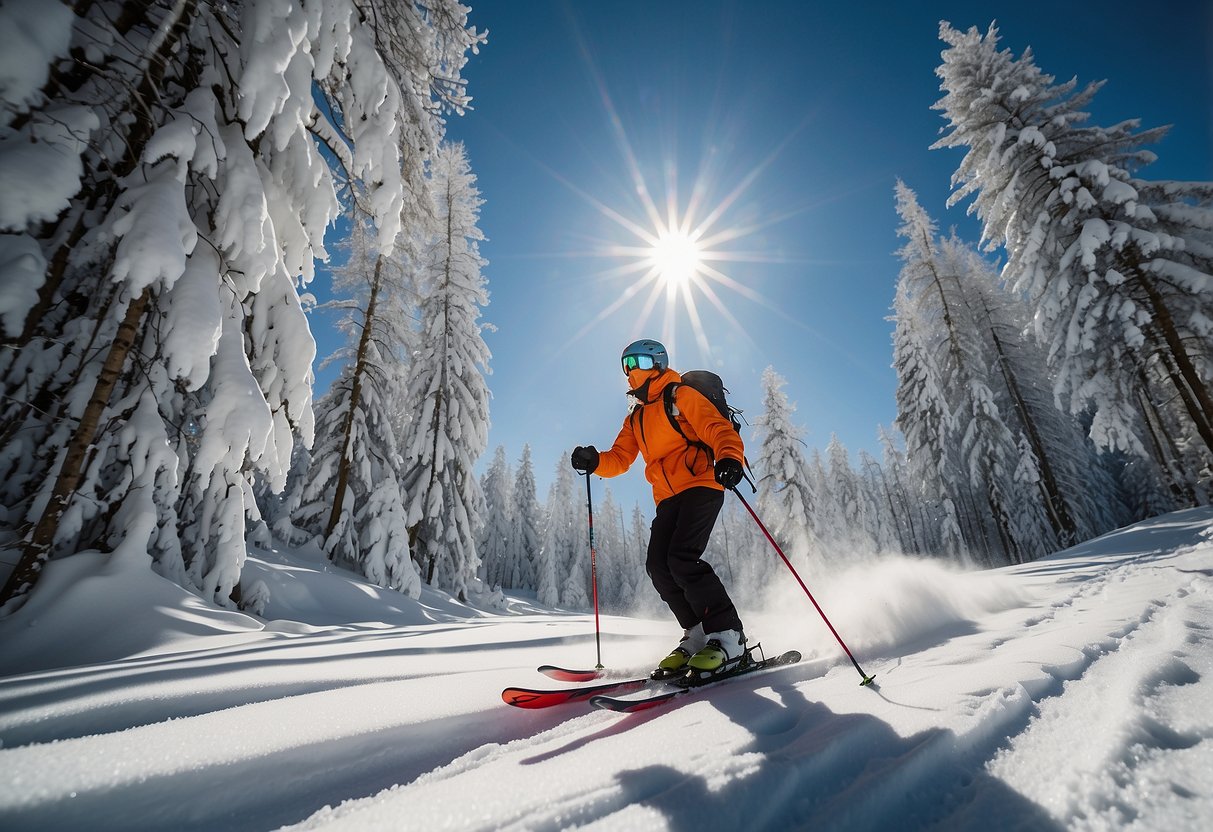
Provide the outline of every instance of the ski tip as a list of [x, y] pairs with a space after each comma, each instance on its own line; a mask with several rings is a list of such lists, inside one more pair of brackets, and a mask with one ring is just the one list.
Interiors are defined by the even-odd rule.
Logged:
[[626, 703], [608, 696], [594, 696], [589, 701], [589, 705], [595, 709], [606, 710], [618, 712], [624, 711]]
[[543, 707], [541, 703], [543, 697], [540, 692], [515, 688], [507, 688], [502, 691], [502, 699], [505, 703], [519, 708], [532, 709]]
[[605, 710], [620, 713], [634, 713], [646, 710], [663, 704], [684, 691], [676, 691], [669, 693], [639, 700], [632, 700], [620, 699], [608, 696], [596, 696], [589, 699], [589, 704], [596, 709]]
[[574, 682], [590, 681], [600, 678], [604, 675], [604, 668], [599, 666], [591, 670], [571, 669], [548, 665], [544, 665], [537, 668], [538, 672], [548, 677], [559, 681]]

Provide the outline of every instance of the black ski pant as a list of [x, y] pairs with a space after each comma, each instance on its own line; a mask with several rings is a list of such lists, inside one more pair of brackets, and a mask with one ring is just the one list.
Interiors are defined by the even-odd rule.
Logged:
[[646, 563], [647, 571], [659, 595], [668, 605], [683, 628], [687, 630], [702, 622], [705, 633], [736, 629], [740, 630], [742, 625], [734, 605], [720, 579], [709, 564], [701, 559], [724, 501], [724, 491], [697, 486], [677, 494], [658, 503], [652, 525]]

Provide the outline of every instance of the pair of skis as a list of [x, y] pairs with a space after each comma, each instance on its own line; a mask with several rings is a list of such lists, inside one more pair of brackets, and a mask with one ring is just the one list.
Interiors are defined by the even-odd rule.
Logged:
[[[525, 709], [541, 709], [571, 702], [586, 701], [594, 708], [626, 713], [632, 713], [663, 705], [679, 697], [756, 672], [793, 664], [802, 659], [798, 651], [789, 651], [771, 658], [753, 658], [736, 669], [702, 684], [679, 686], [672, 685], [666, 680], [658, 681], [646, 677], [552, 690], [511, 687], [502, 691], [502, 699], [508, 704]], [[577, 671], [545, 665], [537, 670], [553, 679], [574, 682], [592, 681], [601, 677], [599, 671]], [[618, 698], [624, 695], [644, 690], [652, 687], [666, 688], [646, 697], [635, 699]]]

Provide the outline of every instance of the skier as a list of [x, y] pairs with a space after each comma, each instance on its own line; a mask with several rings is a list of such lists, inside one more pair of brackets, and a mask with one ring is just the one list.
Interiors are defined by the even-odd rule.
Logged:
[[[626, 418], [612, 448], [600, 454], [593, 445], [576, 447], [570, 456], [573, 469], [610, 478], [626, 472], [639, 454], [645, 458], [647, 479], [652, 486], [656, 507], [645, 567], [657, 591], [685, 631], [679, 645], [658, 665], [653, 678], [666, 678], [692, 671], [700, 679], [736, 668], [747, 648], [739, 615], [722, 582], [702, 556], [724, 501], [724, 490], [735, 487], [743, 477], [744, 448], [739, 434], [708, 399], [689, 385], [679, 384], [674, 391], [674, 407], [666, 413], [663, 392], [668, 385], [679, 383], [682, 377], [670, 368], [666, 348], [656, 340], [644, 339], [629, 344], [622, 354], [622, 366], [637, 404]], [[670, 421], [677, 418], [682, 434]]]

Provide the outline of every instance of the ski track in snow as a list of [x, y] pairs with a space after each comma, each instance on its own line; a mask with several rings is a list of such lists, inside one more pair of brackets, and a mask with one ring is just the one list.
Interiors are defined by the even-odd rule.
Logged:
[[[886, 605], [868, 600], [872, 632], [850, 623], [861, 662], [878, 677], [875, 689], [859, 688], [853, 667], [815, 631], [801, 663], [683, 698], [668, 707], [633, 715], [588, 711], [583, 703], [534, 712], [509, 708], [498, 697], [505, 685], [562, 686], [533, 672], [541, 663], [575, 664], [593, 654], [592, 618], [560, 614], [495, 617], [400, 627], [351, 627], [196, 638], [156, 654], [0, 678], [0, 829], [27, 829], [499, 829], [969, 829], [1213, 829], [1213, 690], [1213, 511], [1194, 510], [1142, 523], [1050, 558], [992, 573], [1014, 590], [1008, 603], [994, 604], [967, 620], [944, 616], [891, 645], [875, 622]], [[664, 649], [669, 625], [605, 617], [604, 655], [647, 657]], [[797, 611], [796, 627], [821, 629], [809, 612]], [[848, 623], [865, 620], [831, 599]], [[642, 667], [620, 667], [611, 675], [630, 676]]]

